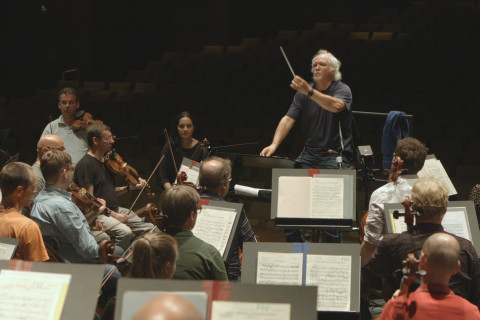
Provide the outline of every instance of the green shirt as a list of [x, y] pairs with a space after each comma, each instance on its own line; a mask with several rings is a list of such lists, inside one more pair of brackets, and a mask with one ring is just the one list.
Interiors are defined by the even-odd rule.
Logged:
[[182, 229], [180, 231], [171, 234], [177, 241], [179, 249], [179, 258], [176, 265], [176, 270], [173, 277], [174, 279], [197, 280], [228, 280], [224, 262], [220, 254], [216, 248], [209, 244], [194, 236], [190, 230]]

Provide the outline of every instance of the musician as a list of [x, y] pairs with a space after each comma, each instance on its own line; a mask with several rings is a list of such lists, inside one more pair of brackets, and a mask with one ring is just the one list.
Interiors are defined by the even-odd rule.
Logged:
[[421, 278], [421, 286], [414, 292], [394, 298], [388, 301], [383, 310], [381, 316], [381, 320], [396, 319], [430, 319], [434, 318], [449, 319], [480, 319], [480, 313], [477, 306], [457, 295], [448, 287], [450, 277], [458, 272], [460, 268], [460, 246], [454, 237], [445, 233], [437, 233], [430, 236], [424, 243], [420, 257], [420, 269], [426, 271], [426, 275]]
[[[42, 174], [40, 167], [40, 162], [41, 158], [44, 154], [50, 150], [57, 150], [64, 151], [66, 150], [62, 139], [58, 135], [47, 134], [40, 138], [37, 144], [37, 159], [31, 167], [35, 174], [36, 178], [36, 186], [37, 192], [42, 191], [45, 187], [45, 181]], [[22, 214], [29, 216], [31, 210], [31, 206], [35, 197], [36, 197], [37, 193], [34, 193], [31, 200], [29, 205], [22, 208], [21, 211]]]
[[184, 186], [180, 185], [168, 189], [163, 192], [160, 200], [160, 209], [164, 217], [165, 231], [176, 239], [179, 249], [179, 257], [173, 279], [200, 280], [228, 280], [223, 260], [217, 249], [211, 245], [194, 236], [191, 230], [194, 228], [197, 217], [198, 203], [200, 197], [195, 189], [189, 186]]
[[[313, 82], [309, 83], [297, 75], [292, 80], [290, 87], [297, 91], [288, 112], [281, 120], [274, 135], [271, 145], [264, 148], [260, 154], [264, 156], [270, 156], [274, 154], [278, 147], [290, 131], [296, 121], [301, 121], [304, 146], [303, 150], [296, 161], [301, 164], [314, 168], [331, 168], [336, 169], [338, 166], [336, 156], [342, 154], [344, 167], [348, 167], [353, 155], [352, 138], [352, 119], [351, 110], [352, 96], [350, 88], [344, 83], [340, 81], [342, 77], [340, 70], [341, 62], [331, 53], [325, 50], [319, 50], [312, 59], [312, 66]], [[339, 124], [341, 124], [341, 137]]]
[[[178, 246], [175, 239], [170, 235], [163, 233], [148, 233], [141, 236], [133, 245], [133, 257], [129, 272], [126, 277], [133, 278], [158, 279], [171, 279], [175, 271], [178, 258]], [[114, 296], [104, 308], [101, 320], [113, 320], [116, 301]]]
[[[57, 150], [51, 150], [42, 157], [40, 167], [46, 183], [45, 189], [41, 191], [35, 199], [31, 214], [32, 218], [37, 222], [44, 236], [54, 237], [58, 241], [61, 253], [70, 263], [99, 263], [98, 255], [99, 247], [82, 212], [72, 201], [72, 195], [68, 190], [72, 180], [74, 168], [72, 164], [70, 155], [63, 151]], [[122, 275], [116, 270], [102, 289], [101, 301], [105, 302], [115, 294], [117, 280]], [[109, 273], [115, 267], [105, 264], [105, 274]], [[102, 228], [102, 224], [98, 219], [94, 229], [97, 230]], [[116, 247], [114, 253], [118, 255], [123, 253], [122, 248]], [[101, 206], [100, 211], [106, 210], [106, 206]]]
[[201, 320], [203, 317], [192, 303], [185, 298], [177, 294], [171, 293], [166, 293], [153, 298], [148, 301], [135, 313], [133, 320], [151, 320], [155, 319], [174, 320]]
[[171, 146], [174, 158], [174, 162], [172, 159], [172, 155], [170, 151], [170, 147], [167, 142], [162, 149], [162, 153], [165, 157], [159, 168], [159, 181], [161, 186], [165, 189], [171, 188], [172, 184], [174, 183], [183, 158], [185, 157], [191, 160], [199, 162], [203, 160], [203, 144], [193, 137], [195, 127], [195, 123], [192, 115], [188, 112], [184, 111], [176, 115], [171, 131]]
[[58, 96], [59, 103], [58, 104], [61, 114], [59, 118], [49, 123], [45, 128], [41, 136], [48, 134], [54, 134], [60, 136], [63, 141], [64, 141], [67, 152], [72, 158], [73, 165], [75, 166], [81, 158], [85, 155], [88, 150], [88, 146], [86, 136], [86, 132], [84, 128], [76, 129], [72, 127], [72, 125], [75, 119], [75, 115], [80, 107], [80, 103], [78, 95], [75, 89], [67, 87], [59, 91]]
[[[199, 186], [202, 188], [200, 198], [219, 201], [223, 201], [228, 192], [230, 184], [232, 168], [230, 160], [214, 156], [204, 159], [201, 165], [199, 175]], [[256, 238], [253, 230], [246, 216], [245, 212], [242, 212], [241, 221], [241, 230], [230, 260], [227, 265], [227, 271], [229, 280], [238, 281], [241, 274], [241, 265], [239, 257], [239, 248], [243, 249], [243, 242], [256, 242]]]
[[[68, 190], [72, 180], [74, 167], [71, 166], [71, 156], [62, 151], [56, 150], [50, 150], [41, 159], [40, 167], [46, 183], [46, 187], [38, 195], [35, 199], [31, 214], [32, 219], [36, 221], [40, 227], [43, 235], [55, 237], [59, 243], [62, 255], [70, 262], [77, 263], [98, 262], [98, 251], [99, 247], [82, 212], [72, 200], [72, 194]], [[101, 228], [101, 223], [97, 223], [97, 229]], [[105, 205], [100, 210], [106, 210]]]
[[[398, 234], [385, 234], [376, 251], [362, 273], [362, 282], [374, 275], [382, 275], [384, 279], [384, 297], [391, 297], [395, 289], [399, 288], [400, 280], [396, 275], [395, 271], [402, 268], [402, 260], [406, 258], [409, 253], [413, 253], [418, 257], [422, 247], [427, 238], [433, 234], [440, 233], [446, 233], [443, 229], [441, 223], [447, 209], [448, 197], [448, 190], [442, 182], [432, 178], [421, 178], [413, 185], [411, 197], [413, 202], [412, 209], [422, 215], [416, 217], [416, 225], [409, 231]], [[450, 278], [449, 286], [455, 294], [463, 297], [480, 307], [480, 269], [478, 256], [471, 242], [463, 238], [452, 235], [458, 242], [460, 246], [460, 270]]]
[[111, 210], [110, 216], [103, 214], [97, 218], [104, 222], [110, 236], [114, 237], [116, 245], [121, 247], [125, 250], [130, 244], [132, 236], [132, 231], [138, 235], [156, 228], [151, 223], [143, 222], [141, 218], [132, 213], [127, 208], [119, 207], [118, 196], [135, 189], [142, 189], [147, 182], [141, 178], [139, 183], [133, 186], [127, 185], [128, 186], [115, 187], [114, 174], [106, 167], [104, 155], [109, 151], [111, 151], [114, 143], [113, 137], [109, 126], [102, 124], [94, 124], [87, 129], [87, 138], [89, 149], [87, 153], [79, 162], [76, 167], [74, 175], [74, 180], [79, 186], [84, 188], [91, 194], [98, 198], [105, 199], [107, 207]]
[[19, 162], [11, 162], [4, 166], [0, 175], [0, 188], [3, 196], [1, 200], [0, 219], [0, 236], [19, 239], [19, 243], [15, 257], [17, 259], [40, 262], [47, 261], [49, 257], [43, 241], [42, 235], [37, 224], [29, 218], [21, 214], [19, 210], [23, 207], [29, 204], [32, 196], [36, 191], [36, 180], [34, 172], [29, 165]]
[[361, 248], [362, 267], [366, 265], [386, 231], [384, 205], [386, 203], [401, 203], [405, 198], [405, 196], [410, 196], [413, 184], [418, 178], [417, 174], [422, 168], [424, 164], [428, 149], [422, 142], [412, 137], [408, 137], [398, 141], [394, 152], [403, 162], [402, 169], [404, 170], [396, 181], [388, 183], [373, 192], [370, 199], [369, 209], [364, 230], [365, 235]]
[[41, 159], [46, 152], [53, 150], [66, 151], [66, 149], [63, 140], [57, 135], [51, 134], [47, 134], [42, 136], [39, 140], [37, 144], [37, 156], [36, 160], [32, 166], [32, 170], [33, 170], [36, 176], [37, 180], [37, 191], [39, 192], [43, 190], [45, 186], [45, 181], [42, 174], [40, 167], [40, 163]]

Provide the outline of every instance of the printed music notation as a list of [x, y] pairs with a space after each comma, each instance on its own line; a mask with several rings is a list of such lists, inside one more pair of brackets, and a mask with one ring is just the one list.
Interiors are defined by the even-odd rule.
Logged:
[[[322, 255], [306, 254], [305, 279], [305, 285], [317, 286], [317, 311], [350, 311], [351, 303], [351, 287], [352, 257], [343, 255]], [[256, 284], [302, 285], [303, 269], [304, 257], [303, 253], [290, 253], [258, 252], [257, 263], [257, 273]]]
[[237, 212], [233, 209], [209, 206], [203, 205], [201, 213], [197, 215], [197, 220], [194, 228], [192, 232], [195, 236], [215, 247], [223, 257], [230, 236]]
[[283, 253], [263, 252], [259, 252], [257, 262], [257, 284], [295, 285], [302, 285], [303, 261], [303, 253]]
[[291, 320], [291, 305], [286, 303], [265, 303], [243, 302], [219, 301], [212, 301], [212, 309], [211, 320], [218, 320], [228, 319], [233, 320], [242, 320], [246, 319], [253, 320]]
[[2, 299], [0, 306], [0, 319], [24, 320], [55, 320], [60, 318], [71, 277], [71, 274], [59, 274], [36, 272], [5, 270], [0, 273], [0, 295]]
[[277, 217], [319, 218], [338, 218], [340, 219], [344, 217], [344, 178], [322, 177], [314, 176], [313, 178], [309, 177], [283, 176], [279, 178], [278, 210]]

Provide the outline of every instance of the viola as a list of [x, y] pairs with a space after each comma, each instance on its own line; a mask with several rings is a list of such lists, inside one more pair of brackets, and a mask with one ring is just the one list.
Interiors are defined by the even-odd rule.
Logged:
[[94, 120], [92, 115], [89, 113], [82, 110], [79, 110], [75, 115], [75, 119], [72, 124], [73, 129], [87, 128], [94, 124], [103, 124], [103, 121], [99, 120]]
[[[107, 168], [112, 172], [121, 175], [129, 185], [135, 185], [140, 182], [140, 178], [138, 173], [132, 166], [128, 165], [116, 151], [117, 150], [113, 149], [105, 156]], [[150, 188], [147, 183], [146, 189], [149, 196], [155, 196], [151, 192]]]
[[[95, 223], [95, 221], [99, 214], [99, 209], [104, 205], [99, 201], [92, 195], [86, 191], [86, 189], [80, 187], [76, 184], [72, 182], [69, 189], [72, 194], [72, 198], [74, 203], [78, 206], [83, 213], [88, 223], [92, 227]], [[110, 210], [106, 207], [106, 213], [108, 214]]]

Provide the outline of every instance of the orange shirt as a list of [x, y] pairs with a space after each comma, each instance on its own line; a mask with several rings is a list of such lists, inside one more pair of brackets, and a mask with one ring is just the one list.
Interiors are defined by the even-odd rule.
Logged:
[[44, 244], [41, 232], [38, 226], [34, 221], [18, 212], [15, 208], [11, 208], [6, 210], [0, 209], [0, 236], [3, 236], [11, 238], [16, 238], [20, 240], [15, 257], [17, 259], [38, 262], [42, 262], [48, 260], [49, 258], [47, 251]]

